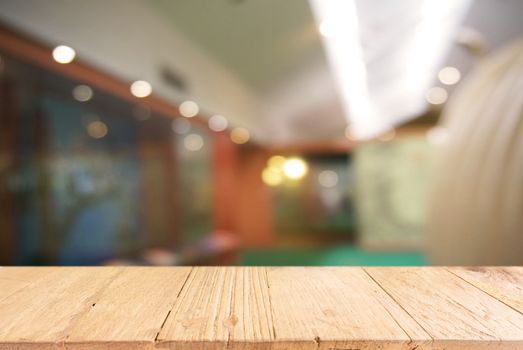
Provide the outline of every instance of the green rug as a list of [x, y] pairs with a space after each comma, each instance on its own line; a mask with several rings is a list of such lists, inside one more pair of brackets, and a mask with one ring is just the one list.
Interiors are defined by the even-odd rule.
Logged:
[[423, 253], [417, 252], [368, 252], [352, 246], [347, 247], [341, 247], [310, 249], [282, 249], [260, 250], [246, 250], [241, 255], [241, 264], [247, 266], [344, 266], [351, 265], [374, 266], [420, 266], [427, 265], [427, 260]]

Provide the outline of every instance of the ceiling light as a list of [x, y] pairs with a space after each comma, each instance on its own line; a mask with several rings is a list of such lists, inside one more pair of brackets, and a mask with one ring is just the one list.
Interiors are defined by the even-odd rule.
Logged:
[[73, 61], [76, 55], [76, 54], [75, 50], [70, 47], [64, 45], [60, 45], [53, 49], [52, 55], [55, 61], [61, 64], [67, 64]]
[[106, 136], [108, 132], [108, 128], [106, 124], [101, 121], [97, 120], [90, 122], [87, 126], [87, 132], [89, 136], [96, 139], [100, 139]]
[[202, 136], [198, 134], [193, 133], [188, 135], [184, 138], [184, 145], [187, 150], [192, 151], [197, 151], [201, 149], [203, 147], [204, 143]]
[[454, 67], [448, 66], [441, 69], [438, 75], [438, 77], [441, 82], [442, 83], [446, 85], [453, 85], [457, 83], [461, 79], [461, 75], [460, 71], [456, 68]]
[[299, 179], [303, 178], [306, 174], [308, 170], [308, 167], [306, 163], [303, 159], [299, 158], [291, 158], [287, 160], [286, 161], [283, 166], [283, 171], [286, 176], [291, 179]]
[[263, 170], [261, 177], [262, 177], [262, 181], [269, 186], [277, 186], [281, 184], [283, 182], [284, 178], [282, 172], [276, 171], [272, 168], [268, 167]]
[[230, 137], [233, 142], [237, 144], [244, 144], [248, 142], [250, 138], [250, 134], [248, 130], [242, 127], [235, 127], [231, 132]]
[[427, 101], [431, 104], [435, 105], [439, 105], [444, 103], [447, 101], [448, 95], [447, 91], [444, 88], [440, 87], [433, 87], [428, 90], [425, 96]]
[[73, 89], [72, 94], [74, 98], [75, 99], [80, 102], [84, 102], [88, 101], [92, 98], [93, 94], [93, 91], [89, 86], [85, 85], [78, 85]]
[[131, 92], [135, 97], [142, 98], [149, 96], [152, 92], [152, 88], [151, 84], [146, 81], [141, 80], [137, 80], [131, 84], [130, 89]]
[[272, 168], [278, 169], [282, 169], [284, 164], [286, 160], [286, 158], [280, 155], [275, 155], [271, 157], [270, 157], [267, 163], [268, 166]]
[[179, 107], [179, 111], [181, 115], [187, 118], [190, 118], [196, 116], [199, 112], [199, 108], [197, 104], [193, 101], [186, 101], [182, 103], [181, 103]]
[[339, 179], [338, 175], [335, 171], [331, 170], [324, 170], [322, 171], [321, 171], [318, 177], [318, 181], [320, 185], [324, 187], [329, 188], [335, 187], [338, 183]]
[[209, 119], [208, 124], [210, 129], [217, 132], [223, 131], [227, 128], [228, 124], [227, 120], [224, 116], [220, 115], [214, 115]]

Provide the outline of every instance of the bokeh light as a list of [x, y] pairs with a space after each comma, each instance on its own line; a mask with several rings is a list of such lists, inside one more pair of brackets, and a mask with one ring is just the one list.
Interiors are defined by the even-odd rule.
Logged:
[[459, 70], [457, 68], [450, 66], [448, 66], [441, 69], [438, 74], [438, 79], [439, 77], [440, 82], [446, 85], [453, 85], [459, 82], [461, 78], [461, 74]]
[[73, 89], [72, 94], [74, 98], [75, 99], [80, 102], [86, 102], [90, 100], [93, 96], [93, 91], [89, 86], [85, 85], [78, 85]]
[[87, 125], [87, 132], [89, 136], [96, 139], [100, 139], [106, 136], [108, 132], [108, 128], [106, 124], [99, 120], [94, 120]]
[[204, 141], [201, 135], [194, 133], [193, 133], [186, 136], [185, 135], [184, 141], [184, 145], [187, 150], [192, 151], [196, 151], [200, 150], [203, 146], [204, 145]]
[[188, 100], [190, 101], [185, 101], [179, 105], [179, 111], [181, 115], [187, 118], [191, 118], [195, 116], [199, 113], [199, 106], [193, 101]]
[[326, 188], [330, 188], [334, 187], [338, 184], [339, 180], [339, 176], [338, 175], [335, 171], [331, 170], [322, 170], [318, 176], [318, 181], [321, 186]]
[[286, 158], [280, 155], [275, 155], [270, 157], [267, 163], [268, 166], [274, 168], [279, 169], [283, 169], [283, 166], [286, 160]]
[[268, 167], [263, 170], [262, 174], [262, 178], [263, 182], [269, 186], [277, 186], [283, 183], [284, 177], [282, 171], [277, 171], [279, 170], [272, 167]]
[[300, 158], [294, 157], [295, 158], [290, 158], [286, 160], [283, 166], [283, 171], [286, 177], [293, 179], [300, 179], [304, 177], [308, 172], [308, 168], [307, 164], [304, 160]]
[[209, 119], [208, 124], [210, 129], [216, 132], [220, 132], [225, 130], [226, 129], [228, 125], [228, 121], [227, 120], [224, 116], [220, 115], [214, 115]]
[[55, 47], [52, 53], [53, 59], [57, 62], [61, 64], [67, 64], [73, 61], [76, 55], [76, 54], [75, 50], [68, 46], [62, 45], [58, 45], [60, 46]]
[[248, 130], [242, 127], [235, 127], [231, 132], [230, 137], [233, 142], [237, 144], [244, 144], [248, 142], [250, 138], [250, 134]]
[[444, 103], [446, 102], [448, 98], [448, 94], [446, 90], [444, 88], [440, 87], [431, 87], [427, 92], [425, 96], [428, 103], [435, 105], [439, 105]]
[[142, 80], [137, 80], [131, 84], [130, 89], [131, 92], [135, 97], [142, 98], [149, 96], [152, 92], [152, 88], [151, 84], [146, 81]]

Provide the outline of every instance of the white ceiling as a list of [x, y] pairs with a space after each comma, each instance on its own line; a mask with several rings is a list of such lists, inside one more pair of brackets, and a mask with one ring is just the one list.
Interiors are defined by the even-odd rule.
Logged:
[[[308, 2], [304, 0], [102, 0], [79, 1], [57, 0], [0, 0], [0, 20], [52, 45], [66, 43], [76, 48], [80, 58], [126, 81], [142, 78], [152, 82], [155, 93], [175, 103], [190, 98], [198, 102], [207, 116], [217, 113], [225, 115], [233, 125], [247, 126], [258, 141], [270, 143], [291, 143], [341, 138], [351, 116], [339, 84], [328, 49], [318, 33], [316, 22]], [[407, 92], [397, 87], [405, 72], [405, 54], [420, 22], [420, 9], [427, 0], [355, 0], [369, 92], [372, 102], [380, 106], [375, 117], [388, 123], [395, 124], [414, 117], [426, 108], [423, 97], [428, 86], [436, 83], [437, 70], [448, 62], [467, 72], [474, 63], [474, 59], [453, 41], [463, 25], [450, 23], [435, 57], [427, 58], [420, 75], [424, 83]], [[491, 49], [523, 34], [523, 0], [475, 0], [463, 20], [464, 25], [473, 28], [483, 36]], [[159, 68], [166, 66], [178, 73], [187, 83], [187, 91], [176, 91], [162, 80]]]

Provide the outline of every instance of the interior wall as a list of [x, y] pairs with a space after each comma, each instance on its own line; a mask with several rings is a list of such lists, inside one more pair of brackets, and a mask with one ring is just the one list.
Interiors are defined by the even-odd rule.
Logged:
[[435, 152], [434, 146], [429, 143], [426, 138], [426, 129], [422, 129], [417, 132], [397, 137], [393, 141], [383, 142], [378, 141], [361, 145], [354, 150], [356, 187], [355, 202], [357, 210], [359, 243], [365, 248], [381, 250], [392, 249], [410, 249], [419, 250], [424, 248], [425, 240], [425, 231], [431, 175], [434, 168]]
[[[149, 81], [154, 88], [154, 93], [170, 102], [176, 104], [188, 98], [197, 100], [204, 114], [218, 113], [227, 116], [233, 124], [246, 123], [256, 130], [258, 103], [247, 86], [231, 72], [189, 42], [168, 23], [164, 17], [158, 15], [145, 0], [102, 0], [80, 1], [54, 0], [43, 1], [35, 0], [3, 0], [0, 9], [0, 21], [51, 46], [65, 44], [74, 48], [77, 53], [77, 59], [87, 63], [124, 81], [131, 81], [142, 79]], [[180, 91], [165, 83], [159, 69], [164, 66], [177, 72], [187, 85], [187, 91]]]

